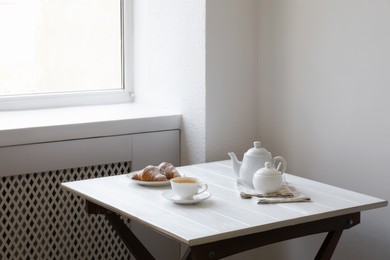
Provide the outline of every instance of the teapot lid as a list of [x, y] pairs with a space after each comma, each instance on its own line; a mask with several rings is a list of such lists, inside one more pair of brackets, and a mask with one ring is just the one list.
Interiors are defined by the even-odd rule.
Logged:
[[261, 147], [261, 142], [259, 141], [255, 141], [254, 143], [254, 147], [249, 149], [246, 153], [248, 155], [256, 156], [269, 154], [269, 153], [266, 149]]

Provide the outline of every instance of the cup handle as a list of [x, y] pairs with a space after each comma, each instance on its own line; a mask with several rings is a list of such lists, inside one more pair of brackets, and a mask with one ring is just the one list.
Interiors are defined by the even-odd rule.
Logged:
[[208, 189], [208, 185], [204, 183], [203, 183], [199, 185], [200, 189], [199, 189], [197, 194], [203, 193], [204, 192]]
[[285, 159], [284, 158], [280, 156], [277, 156], [273, 158], [274, 165], [276, 165], [276, 161], [280, 161], [282, 163], [282, 167], [281, 172], [282, 174], [285, 173], [287, 164]]

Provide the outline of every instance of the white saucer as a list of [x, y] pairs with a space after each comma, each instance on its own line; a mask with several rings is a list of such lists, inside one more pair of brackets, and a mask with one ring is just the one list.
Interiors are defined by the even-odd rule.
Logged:
[[162, 193], [162, 196], [168, 200], [169, 200], [177, 204], [187, 205], [194, 204], [198, 203], [211, 197], [211, 194], [208, 192], [207, 191], [197, 195], [195, 195], [193, 199], [189, 199], [185, 200], [180, 199], [174, 194], [172, 190], [167, 190]]

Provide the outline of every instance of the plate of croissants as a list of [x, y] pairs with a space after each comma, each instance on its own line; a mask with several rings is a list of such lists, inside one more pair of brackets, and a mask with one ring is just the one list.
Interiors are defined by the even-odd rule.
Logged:
[[170, 179], [181, 176], [177, 170], [171, 163], [167, 162], [163, 162], [157, 166], [150, 165], [146, 167], [139, 171], [131, 172], [129, 175], [133, 182], [145, 186], [165, 186], [170, 185]]

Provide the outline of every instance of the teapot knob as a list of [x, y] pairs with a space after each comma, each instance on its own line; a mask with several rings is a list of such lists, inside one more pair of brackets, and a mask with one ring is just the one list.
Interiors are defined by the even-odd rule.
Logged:
[[255, 141], [254, 144], [255, 149], [256, 148], [260, 148], [261, 146], [261, 142], [259, 141]]

